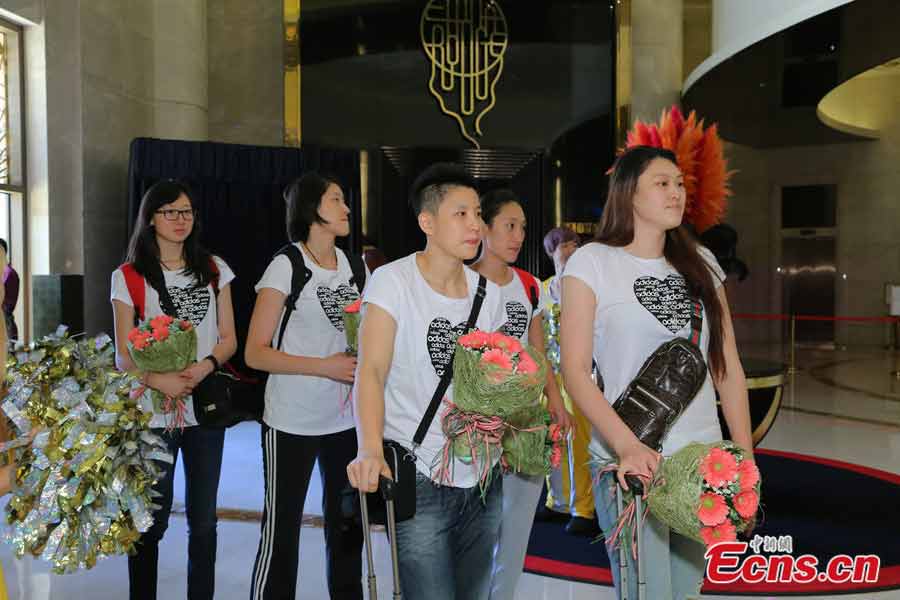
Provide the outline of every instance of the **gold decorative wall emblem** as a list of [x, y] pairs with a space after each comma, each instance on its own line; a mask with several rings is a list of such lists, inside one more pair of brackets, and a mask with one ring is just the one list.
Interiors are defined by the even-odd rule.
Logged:
[[474, 135], [482, 136], [481, 120], [496, 104], [495, 89], [503, 70], [505, 52], [508, 45], [508, 33], [506, 20], [499, 3], [494, 0], [429, 0], [421, 16], [420, 33], [424, 50], [431, 64], [429, 89], [438, 101], [441, 111], [458, 121], [462, 135], [476, 147], [481, 148]]

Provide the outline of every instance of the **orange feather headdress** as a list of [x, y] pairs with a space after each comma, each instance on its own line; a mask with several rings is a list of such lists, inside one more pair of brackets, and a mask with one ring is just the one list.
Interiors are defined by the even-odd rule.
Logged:
[[686, 195], [685, 221], [692, 224], [699, 234], [722, 221], [727, 205], [727, 198], [731, 196], [729, 181], [734, 171], [728, 171], [723, 152], [723, 143], [718, 134], [716, 123], [704, 129], [704, 121], [698, 119], [695, 111], [691, 111], [686, 120], [677, 105], [668, 110], [664, 110], [658, 124], [646, 124], [638, 120], [627, 136], [625, 149], [642, 145], [668, 149], [676, 155], [678, 165], [684, 175]]

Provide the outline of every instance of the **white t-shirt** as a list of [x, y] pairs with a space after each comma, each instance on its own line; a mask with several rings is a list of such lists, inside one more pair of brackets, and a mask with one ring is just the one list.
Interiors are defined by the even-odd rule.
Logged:
[[[415, 432], [429, 404], [445, 368], [451, 359], [456, 339], [462, 332], [469, 316], [479, 277], [472, 269], [465, 268], [469, 289], [468, 298], [449, 298], [434, 291], [421, 275], [415, 253], [380, 267], [375, 271], [364, 293], [364, 311], [368, 304], [375, 304], [391, 315], [396, 325], [392, 364], [386, 380], [384, 393], [385, 409], [384, 438], [394, 440], [410, 450]], [[427, 476], [432, 477], [432, 467], [443, 449], [446, 439], [441, 426], [441, 415], [443, 411], [439, 409], [421, 445], [417, 450], [417, 469]], [[488, 281], [484, 300], [476, 324], [477, 329], [490, 332], [496, 331], [505, 320], [498, 286]], [[452, 468], [453, 478], [451, 486], [464, 488], [473, 487], [479, 481], [475, 466], [456, 461]], [[452, 382], [445, 397], [452, 398]]]
[[[563, 277], [576, 277], [588, 285], [595, 295], [597, 304], [594, 321], [593, 357], [597, 363], [605, 385], [604, 397], [612, 404], [633, 379], [648, 357], [662, 344], [676, 337], [688, 337], [691, 330], [690, 320], [692, 304], [684, 278], [664, 258], [650, 259], [639, 258], [620, 248], [598, 243], [589, 243], [576, 251], [568, 261]], [[663, 455], [670, 455], [691, 442], [710, 442], [722, 440], [712, 379], [709, 373], [703, 386], [685, 411], [672, 427], [663, 444]], [[716, 287], [721, 286], [725, 276], [712, 254], [705, 247], [699, 247], [700, 253], [712, 272]], [[595, 430], [589, 450], [596, 455], [605, 458], [612, 456], [612, 451]], [[708, 360], [709, 324], [705, 309], [700, 344], [704, 358]]]
[[506, 334], [517, 338], [524, 343], [528, 343], [528, 331], [532, 319], [541, 316], [541, 307], [545, 301], [543, 297], [543, 287], [539, 280], [528, 274], [533, 281], [538, 294], [536, 308], [532, 310], [532, 302], [518, 273], [514, 272], [512, 280], [508, 283], [500, 287], [501, 296], [506, 319], [500, 328]]
[[[207, 357], [218, 342], [218, 316], [214, 290], [211, 283], [204, 288], [196, 288], [196, 279], [179, 272], [164, 270], [163, 273], [167, 290], [175, 306], [177, 318], [188, 320], [194, 325], [197, 335], [197, 360]], [[113, 271], [111, 285], [111, 300], [118, 300], [129, 306], [134, 305], [126, 284], [124, 273], [120, 268]], [[145, 282], [145, 321], [164, 314], [160, 305], [159, 294], [152, 286]], [[213, 256], [219, 271], [218, 287], [220, 291], [236, 277], [225, 262], [218, 257]], [[192, 397], [185, 397], [185, 426], [192, 426], [197, 424], [193, 408]], [[164, 413], [154, 412], [150, 425], [153, 429], [168, 426], [167, 417]], [[142, 405], [147, 411], [152, 411], [152, 400], [148, 391], [142, 400]]]
[[[359, 298], [357, 287], [349, 283], [353, 275], [349, 261], [341, 249], [336, 248], [337, 270], [323, 269], [305, 252], [300, 244], [294, 244], [303, 253], [305, 265], [313, 274], [304, 286], [285, 330], [282, 351], [293, 356], [322, 357], [345, 351], [347, 347], [343, 319], [343, 308]], [[308, 375], [272, 374], [268, 378], [265, 393], [264, 422], [272, 428], [292, 434], [310, 436], [327, 435], [355, 427], [349, 397], [350, 387], [328, 378]], [[286, 295], [290, 294], [292, 275], [291, 259], [281, 254], [274, 258], [255, 287], [257, 292], [264, 288], [272, 288]], [[276, 347], [282, 322], [280, 318], [271, 343]]]

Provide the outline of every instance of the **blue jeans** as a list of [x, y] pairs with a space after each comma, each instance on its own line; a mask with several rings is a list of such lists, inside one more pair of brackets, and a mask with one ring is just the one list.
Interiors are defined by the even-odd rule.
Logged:
[[493, 557], [493, 569], [489, 600], [515, 600], [517, 583], [523, 571], [526, 554], [536, 510], [546, 478], [542, 476], [531, 476], [515, 473], [509, 473], [503, 476], [503, 492], [501, 525], [499, 536]]
[[491, 576], [492, 554], [499, 532], [502, 504], [502, 475], [498, 467], [492, 473], [492, 481], [482, 502], [480, 487], [458, 488], [438, 485], [421, 473], [416, 473], [416, 512], [414, 517], [397, 524], [397, 539], [402, 592], [405, 600], [482, 600], [488, 597]]
[[[675, 533], [650, 514], [643, 522], [641, 541], [646, 589], [646, 597], [655, 600], [685, 600], [697, 597], [702, 583], [705, 569], [704, 547], [699, 543]], [[597, 467], [592, 465], [591, 469], [595, 482], [593, 492], [599, 525], [605, 533], [614, 530], [618, 515], [615, 486], [617, 485], [614, 472], [607, 472], [597, 479]], [[637, 573], [635, 561], [629, 551], [627, 558], [628, 598], [637, 598]], [[619, 549], [611, 550], [606, 546], [618, 598], [622, 597], [619, 567]]]
[[153, 513], [154, 525], [142, 535], [136, 546], [137, 554], [128, 558], [130, 600], [155, 600], [157, 584], [158, 547], [167, 528], [173, 500], [174, 476], [179, 448], [183, 456], [185, 477], [185, 498], [188, 533], [187, 599], [192, 600], [213, 600], [214, 590], [217, 532], [216, 501], [222, 461], [225, 429], [192, 425], [181, 431], [166, 432], [160, 428], [152, 430], [164, 439], [174, 459], [172, 463], [157, 462], [163, 469], [163, 476], [153, 488], [162, 496], [153, 500], [161, 507]]

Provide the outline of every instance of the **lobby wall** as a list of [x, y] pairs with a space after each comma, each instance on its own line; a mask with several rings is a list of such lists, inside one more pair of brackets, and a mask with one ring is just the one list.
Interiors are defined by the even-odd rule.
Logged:
[[33, 274], [83, 274], [85, 327], [88, 332], [113, 331], [108, 289], [111, 271], [121, 262], [126, 245], [127, 169], [130, 140], [140, 136], [203, 139], [208, 138], [208, 73], [206, 0], [96, 0], [81, 2], [61, 0], [1, 1], [0, 8], [23, 26], [25, 53], [27, 180], [31, 270]]
[[216, 0], [208, 3], [209, 107], [209, 140], [221, 142], [260, 145], [283, 145], [284, 102], [283, 97], [283, 29], [282, 2], [270, 0]]
[[[748, 263], [752, 275], [745, 282], [729, 284], [730, 298], [734, 312], [782, 312], [782, 281], [777, 272], [781, 257], [780, 212], [780, 191], [782, 186], [797, 185], [833, 184], [837, 186], [835, 308], [836, 314], [855, 316], [884, 316], [887, 310], [884, 300], [884, 284], [900, 281], [900, 205], [896, 191], [900, 185], [900, 118], [883, 128], [880, 140], [841, 144], [760, 149], [734, 144], [727, 144], [726, 153], [731, 167], [738, 170], [732, 185], [734, 193], [726, 220], [739, 231], [738, 255]], [[874, 345], [887, 343], [891, 340], [888, 325], [838, 323], [834, 340], [840, 345]], [[738, 322], [736, 329], [740, 341], [777, 341], [780, 327]]]

